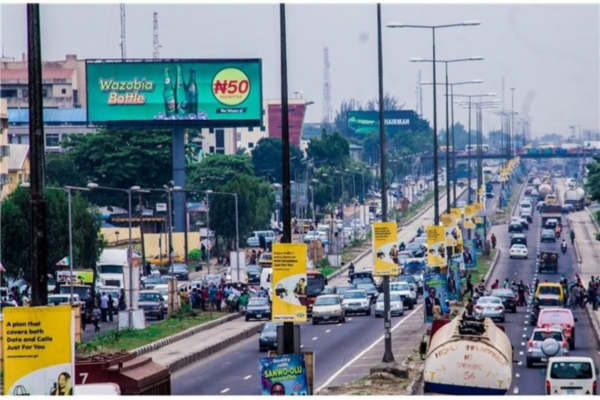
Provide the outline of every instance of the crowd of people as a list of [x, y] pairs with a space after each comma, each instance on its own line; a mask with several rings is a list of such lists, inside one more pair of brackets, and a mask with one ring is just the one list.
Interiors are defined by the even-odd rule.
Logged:
[[183, 289], [179, 290], [180, 305], [188, 304], [192, 309], [205, 311], [209, 310], [218, 311], [238, 312], [246, 310], [250, 298], [250, 294], [247, 286], [240, 283], [228, 284], [222, 282], [218, 285], [214, 283], [206, 284], [198, 284], [190, 291]]

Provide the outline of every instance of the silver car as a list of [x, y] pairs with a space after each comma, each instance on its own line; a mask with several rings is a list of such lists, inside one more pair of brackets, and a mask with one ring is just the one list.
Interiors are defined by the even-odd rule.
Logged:
[[533, 367], [534, 363], [542, 363], [546, 364], [550, 357], [554, 357], [569, 356], [569, 345], [563, 334], [563, 330], [558, 327], [556, 328], [540, 328], [534, 329], [530, 339], [527, 344], [527, 367], [529, 368]]
[[[390, 293], [390, 312], [392, 316], [396, 315], [400, 316], [404, 316], [404, 306], [401, 298], [398, 294]], [[375, 308], [375, 317], [384, 317], [384, 295], [383, 293], [378, 296]]]
[[474, 308], [474, 313], [476, 316], [480, 316], [489, 318], [493, 320], [497, 320], [501, 322], [505, 322], [505, 309], [500, 298], [491, 296], [481, 297]]
[[370, 317], [371, 313], [371, 304], [370, 299], [366, 291], [362, 290], [347, 290], [344, 294], [342, 303], [345, 311], [346, 315], [353, 313], [357, 314], [359, 313], [363, 313]]

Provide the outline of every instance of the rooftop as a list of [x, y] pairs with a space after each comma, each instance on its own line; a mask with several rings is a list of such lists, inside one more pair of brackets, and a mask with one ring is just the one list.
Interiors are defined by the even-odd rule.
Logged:
[[23, 170], [25, 162], [28, 156], [29, 150], [29, 145], [15, 144], [10, 144], [10, 155], [8, 158], [8, 168], [9, 172], [14, 171]]

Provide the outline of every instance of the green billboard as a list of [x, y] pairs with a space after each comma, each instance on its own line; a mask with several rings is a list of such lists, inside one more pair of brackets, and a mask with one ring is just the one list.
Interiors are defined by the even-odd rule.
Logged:
[[86, 61], [87, 107], [88, 123], [140, 123], [193, 125], [210, 127], [215, 126], [260, 126], [262, 118], [262, 86], [261, 59], [226, 60], [144, 60], [140, 61], [102, 60], [90, 60]]

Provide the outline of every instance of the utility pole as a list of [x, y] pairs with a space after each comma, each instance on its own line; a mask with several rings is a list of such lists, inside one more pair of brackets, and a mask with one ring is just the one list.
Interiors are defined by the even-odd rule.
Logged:
[[[382, 222], [387, 222], [388, 217], [387, 192], [385, 166], [386, 162], [385, 151], [384, 102], [383, 75], [382, 33], [381, 16], [381, 4], [378, 2], [377, 7], [378, 48], [378, 62], [379, 116], [380, 155], [381, 194], [382, 210]], [[392, 363], [395, 361], [392, 349], [391, 315], [390, 306], [390, 281], [389, 276], [383, 276], [383, 283], [384, 307], [384, 353], [382, 362], [387, 363]]]
[[47, 305], [48, 297], [47, 282], [48, 278], [47, 264], [48, 252], [46, 202], [44, 194], [44, 184], [45, 152], [43, 114], [42, 67], [40, 25], [39, 4], [27, 4], [28, 83], [29, 99], [29, 106], [30, 178], [31, 214], [31, 260], [32, 306], [40, 306]]
[[[280, 6], [280, 44], [281, 82], [282, 120], [282, 196], [283, 222], [283, 236], [280, 243], [292, 243], [291, 220], [291, 201], [290, 182], [291, 178], [290, 163], [290, 147], [288, 109], [287, 54], [285, 5], [283, 2]], [[294, 322], [284, 322], [283, 331], [283, 354], [294, 354]]]
[[[143, 208], [142, 197], [142, 191], [138, 192], [139, 200], [139, 209], [140, 215], [139, 219], [140, 223], [140, 236], [141, 240], [142, 260], [142, 275], [145, 271], [146, 255], [145, 251], [144, 230]], [[187, 258], [187, 253], [186, 256]]]

